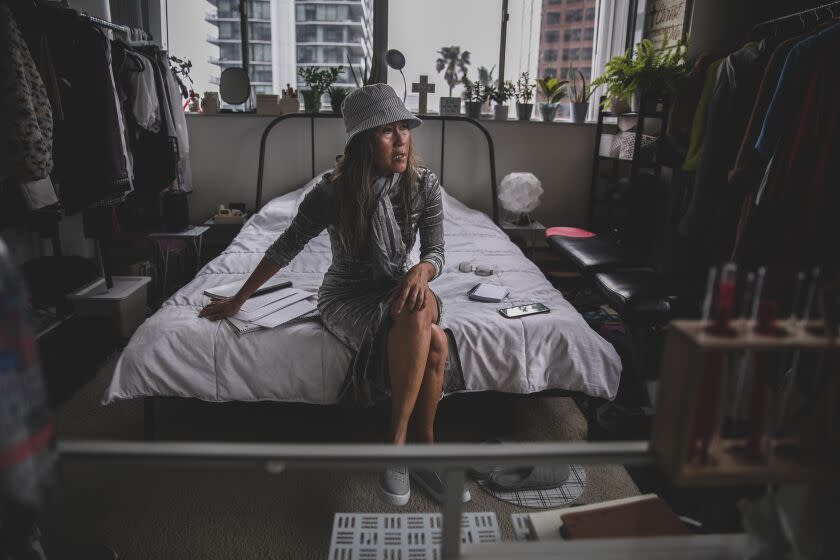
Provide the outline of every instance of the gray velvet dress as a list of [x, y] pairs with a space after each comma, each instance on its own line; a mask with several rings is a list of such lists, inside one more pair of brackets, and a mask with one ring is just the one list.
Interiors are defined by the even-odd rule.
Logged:
[[[390, 326], [389, 307], [391, 298], [400, 280], [413, 265], [408, 254], [420, 232], [420, 262], [429, 262], [435, 269], [435, 279], [442, 273], [444, 261], [443, 215], [440, 184], [435, 174], [425, 168], [420, 168], [419, 191], [414, 208], [407, 212], [402, 206], [399, 183], [401, 174], [376, 177], [374, 184], [376, 202], [371, 215], [367, 255], [352, 257], [343, 250], [336, 227], [338, 215], [338, 199], [329, 173], [304, 197], [291, 224], [267, 250], [266, 256], [282, 268], [286, 266], [309, 242], [326, 228], [329, 234], [333, 258], [318, 293], [318, 310], [324, 326], [354, 353], [339, 399], [344, 404], [369, 406], [390, 396], [388, 369], [387, 337]], [[443, 392], [449, 392], [462, 386], [456, 351], [451, 333], [447, 332], [450, 345]], [[411, 234], [407, 244], [400, 233], [405, 219], [411, 219]], [[443, 327], [443, 308], [438, 297], [439, 324]]]

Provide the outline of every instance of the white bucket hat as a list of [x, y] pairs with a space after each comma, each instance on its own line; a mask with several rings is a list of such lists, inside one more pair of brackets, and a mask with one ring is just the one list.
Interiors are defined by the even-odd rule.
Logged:
[[347, 137], [345, 147], [357, 133], [390, 123], [400, 121], [407, 121], [409, 128], [415, 128], [423, 122], [407, 109], [402, 101], [388, 84], [378, 83], [364, 86], [353, 91], [346, 97], [341, 106]]

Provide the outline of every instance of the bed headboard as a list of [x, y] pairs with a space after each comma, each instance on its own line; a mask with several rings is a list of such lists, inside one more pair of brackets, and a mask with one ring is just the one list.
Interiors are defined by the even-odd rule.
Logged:
[[[446, 123], [450, 121], [463, 122], [471, 124], [482, 132], [488, 146], [492, 212], [492, 218], [498, 225], [499, 219], [495, 165], [495, 154], [493, 140], [486, 128], [479, 121], [462, 116], [423, 115], [415, 115], [422, 120], [435, 121], [441, 121], [440, 160], [439, 180], [444, 184], [446, 137]], [[315, 177], [315, 147], [316, 143], [315, 126], [315, 119], [341, 118], [340, 114], [332, 113], [291, 113], [274, 118], [267, 124], [262, 134], [260, 143], [255, 206], [255, 212], [262, 208], [263, 181], [265, 166], [266, 145], [269, 136], [275, 126], [285, 121], [292, 119], [308, 118], [310, 122], [310, 138], [311, 176]]]

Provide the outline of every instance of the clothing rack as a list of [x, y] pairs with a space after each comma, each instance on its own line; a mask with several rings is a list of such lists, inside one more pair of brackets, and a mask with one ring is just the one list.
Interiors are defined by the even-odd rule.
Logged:
[[113, 23], [82, 11], [78, 13], [80, 17], [98, 26], [124, 33], [128, 39], [132, 40], [139, 36], [140, 41], [153, 42], [153, 37], [147, 31]]
[[755, 31], [762, 29], [767, 26], [776, 25], [788, 22], [797, 18], [803, 21], [803, 16], [810, 14], [816, 15], [819, 21], [819, 10], [827, 10], [833, 15], [832, 8], [840, 8], [840, 1], [834, 1], [817, 6], [765, 21], [756, 25], [752, 30]]

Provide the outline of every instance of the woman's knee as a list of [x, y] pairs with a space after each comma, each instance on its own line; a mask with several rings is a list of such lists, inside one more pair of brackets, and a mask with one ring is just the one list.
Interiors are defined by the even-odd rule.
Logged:
[[432, 311], [427, 304], [423, 309], [417, 310], [412, 310], [404, 309], [399, 313], [395, 313], [391, 310], [391, 318], [395, 324], [400, 324], [408, 326], [418, 330], [427, 329], [433, 325], [434, 316]]

